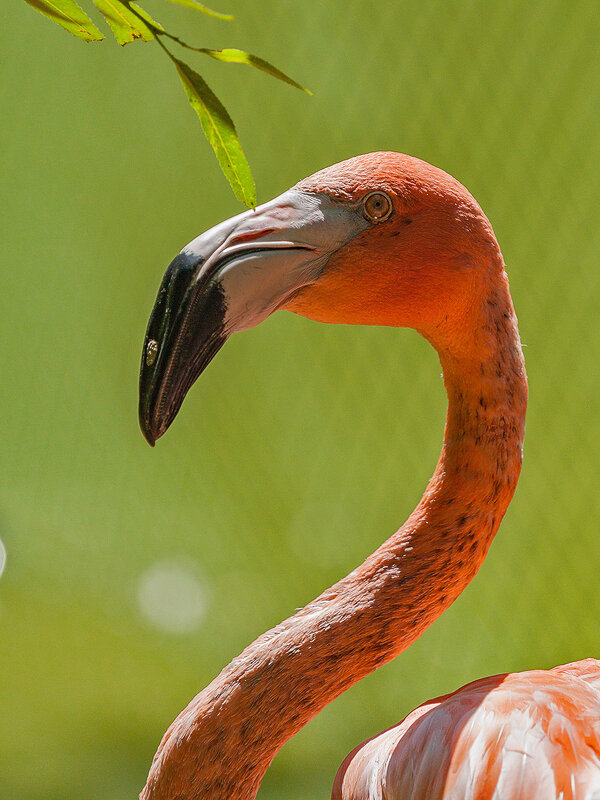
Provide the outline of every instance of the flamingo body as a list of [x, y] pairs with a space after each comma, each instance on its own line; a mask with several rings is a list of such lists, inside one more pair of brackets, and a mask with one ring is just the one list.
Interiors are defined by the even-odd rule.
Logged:
[[[527, 382], [517, 322], [501, 251], [488, 218], [466, 188], [448, 174], [422, 161], [396, 153], [372, 153], [337, 164], [311, 176], [269, 203], [219, 224], [189, 243], [167, 269], [148, 327], [140, 379], [140, 422], [146, 438], [153, 445], [174, 419], [189, 388], [231, 334], [254, 327], [279, 308], [322, 322], [412, 327], [438, 351], [449, 401], [441, 455], [423, 497], [406, 522], [357, 568], [287, 620], [254, 641], [190, 702], [165, 733], [152, 765], [141, 800], [254, 800], [264, 773], [280, 748], [326, 705], [359, 680], [409, 647], [458, 596], [481, 566], [515, 490], [521, 469], [527, 395]], [[345, 760], [334, 783], [333, 800], [600, 800], [600, 662], [590, 660], [553, 669], [486, 678], [420, 707], [397, 726], [364, 743]]]
[[494, 676], [475, 681], [450, 694], [425, 703], [413, 711], [399, 724], [358, 746], [344, 761], [334, 781], [332, 800], [558, 800], [597, 800], [600, 796], [600, 660], [588, 659], [547, 670], [538, 670]]

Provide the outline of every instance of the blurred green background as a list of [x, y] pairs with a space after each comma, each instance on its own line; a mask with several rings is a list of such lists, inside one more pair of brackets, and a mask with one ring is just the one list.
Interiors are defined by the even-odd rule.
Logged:
[[[8, 553], [0, 590], [0, 799], [17, 800], [120, 800], [137, 797], [161, 734], [181, 708], [245, 645], [351, 569], [402, 523], [420, 496], [438, 457], [446, 403], [435, 353], [411, 331], [323, 326], [282, 312], [251, 332], [233, 337], [190, 394], [174, 426], [154, 451], [141, 438], [136, 417], [138, 363], [145, 326], [164, 268], [183, 245], [205, 229], [240, 210], [212, 155], [171, 66], [154, 43], [84, 45], [18, 1], [2, 6], [3, 43], [0, 57], [2, 209], [0, 537]], [[522, 331], [531, 389], [523, 476], [495, 545], [475, 582], [414, 647], [337, 700], [284, 748], [268, 773], [259, 796], [265, 800], [328, 797], [336, 767], [354, 745], [395, 722], [421, 701], [489, 673], [543, 667], [600, 653], [597, 590], [600, 506], [598, 492], [600, 293], [599, 162], [600, 18], [593, 0], [506, 0], [299, 3], [288, 0], [240, 0], [227, 6], [237, 17], [228, 24], [150, 0], [147, 9], [189, 41], [208, 47], [238, 46], [265, 57], [315, 91], [312, 99], [253, 70], [185, 57], [206, 77], [233, 115], [257, 180], [259, 201], [265, 201], [318, 168], [362, 152], [394, 148], [439, 164], [466, 184], [487, 211], [503, 248]]]

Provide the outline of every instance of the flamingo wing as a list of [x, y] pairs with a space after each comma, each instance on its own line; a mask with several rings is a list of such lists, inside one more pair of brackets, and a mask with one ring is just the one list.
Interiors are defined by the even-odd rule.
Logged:
[[360, 745], [346, 758], [336, 776], [332, 796], [333, 800], [600, 800], [600, 661], [588, 659], [545, 671], [540, 670], [494, 676], [470, 683], [452, 694], [428, 702], [409, 714], [401, 723]]

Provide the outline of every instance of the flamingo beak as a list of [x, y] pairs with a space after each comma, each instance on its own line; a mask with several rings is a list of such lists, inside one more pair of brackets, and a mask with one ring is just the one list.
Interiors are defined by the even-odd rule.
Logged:
[[175, 418], [188, 391], [231, 334], [255, 326], [284, 304], [302, 288], [318, 280], [332, 255], [369, 226], [355, 204], [334, 200], [327, 196], [292, 189], [270, 202], [221, 223], [189, 243], [172, 262], [165, 273], [147, 328], [141, 362], [139, 416], [141, 429], [150, 446], [163, 435]]

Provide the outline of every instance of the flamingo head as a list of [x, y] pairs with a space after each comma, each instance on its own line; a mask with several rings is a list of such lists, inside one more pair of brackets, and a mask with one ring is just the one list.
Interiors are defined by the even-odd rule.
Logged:
[[270, 202], [225, 221], [192, 240], [170, 264], [162, 282], [146, 333], [140, 376], [140, 424], [147, 441], [153, 445], [173, 421], [189, 388], [232, 333], [253, 327], [281, 308], [324, 322], [415, 327], [439, 349], [463, 336], [470, 309], [492, 272], [502, 268], [502, 260], [490, 223], [468, 191], [448, 174], [418, 159], [390, 152], [358, 156], [318, 172]]

